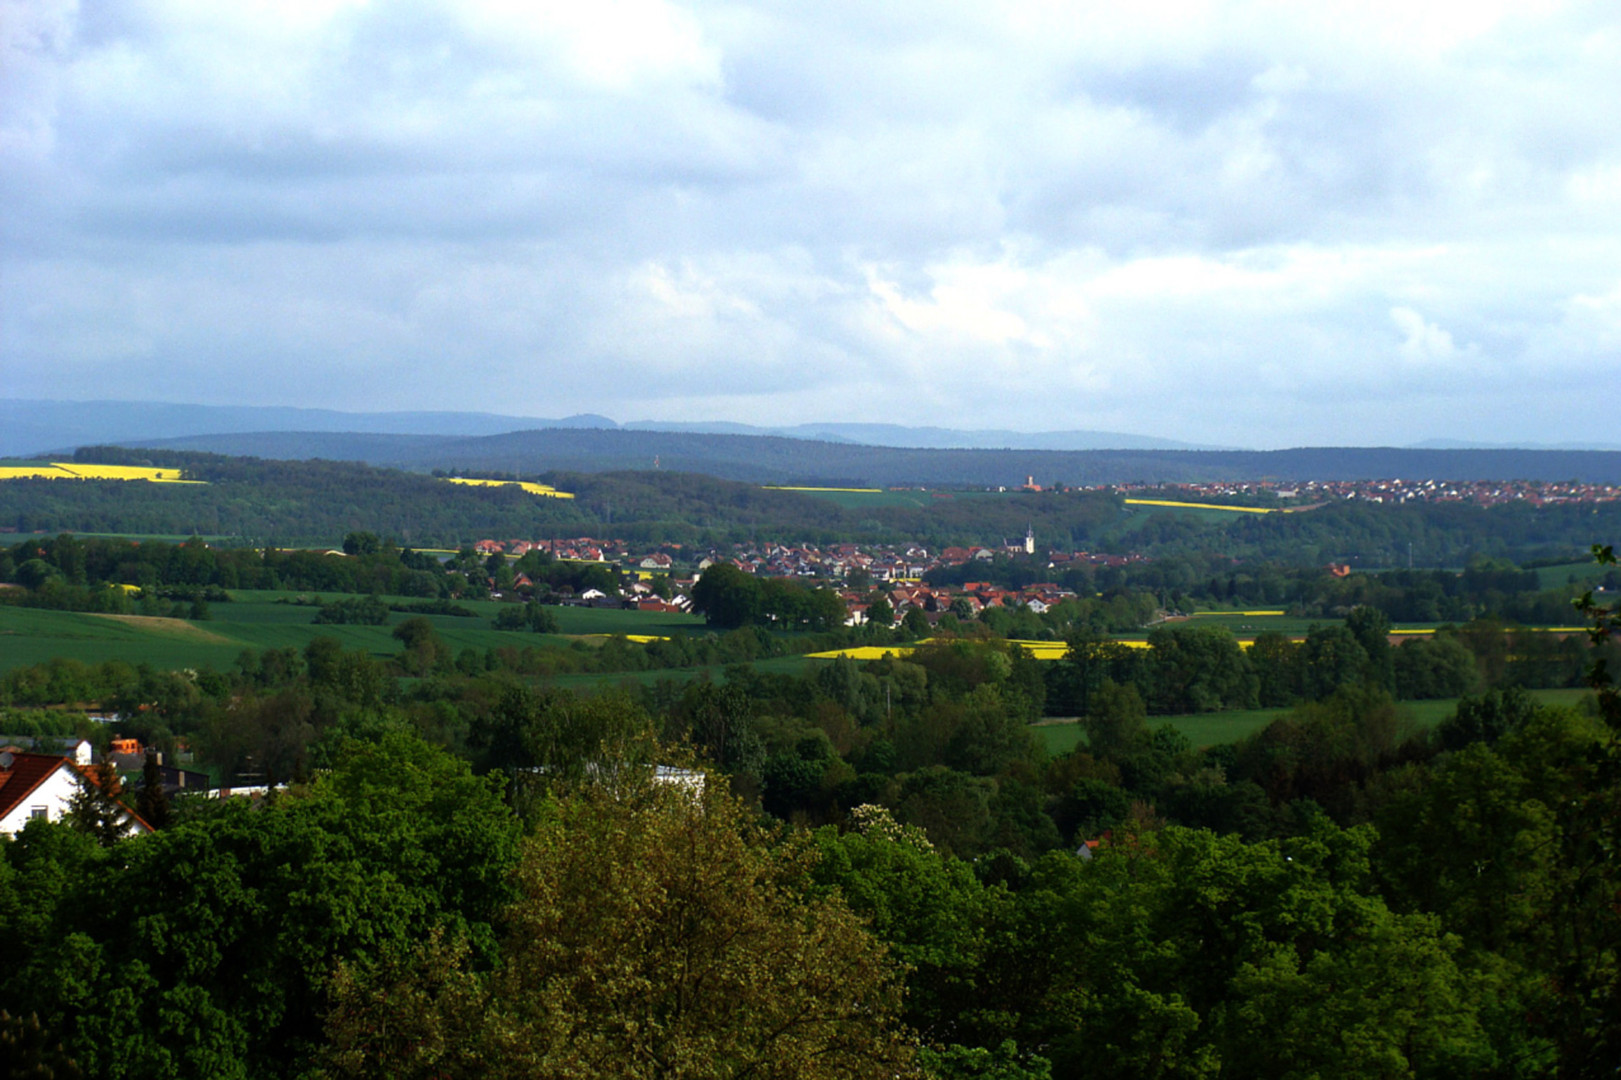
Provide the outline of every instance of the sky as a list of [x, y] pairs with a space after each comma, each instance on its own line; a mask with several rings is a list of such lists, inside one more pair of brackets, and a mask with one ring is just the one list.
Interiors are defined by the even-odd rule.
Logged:
[[0, 397], [283, 405], [367, 411], [436, 409], [765, 424], [852, 421], [1032, 431], [1094, 428], [1230, 446], [1403, 445], [1434, 437], [1523, 444], [1612, 441], [1621, 369], [1621, 5], [1530, 0], [976, 3], [832, 0], [809, 4], [575, 0], [339, 2], [0, 0]]

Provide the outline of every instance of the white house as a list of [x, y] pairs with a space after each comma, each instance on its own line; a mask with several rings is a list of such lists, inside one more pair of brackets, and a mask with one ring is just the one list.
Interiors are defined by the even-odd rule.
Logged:
[[69, 801], [79, 788], [71, 759], [63, 756], [26, 753], [0, 753], [0, 834], [15, 835], [32, 819], [59, 820], [66, 811]]
[[[0, 834], [15, 836], [31, 819], [40, 818], [50, 821], [59, 821], [67, 811], [73, 796], [78, 792], [81, 776], [89, 777], [69, 757], [43, 754], [0, 752]], [[151, 829], [134, 814], [127, 814], [127, 830], [132, 833], [148, 833]]]

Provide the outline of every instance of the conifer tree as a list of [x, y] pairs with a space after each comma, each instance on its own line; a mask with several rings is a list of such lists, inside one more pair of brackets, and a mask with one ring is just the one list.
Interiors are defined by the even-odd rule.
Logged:
[[70, 799], [66, 818], [73, 827], [94, 837], [104, 846], [110, 846], [124, 835], [128, 827], [128, 813], [119, 801], [123, 786], [110, 761], [104, 760], [87, 770], [80, 770], [76, 775], [78, 789]]
[[156, 830], [167, 826], [171, 809], [156, 753], [149, 749], [144, 763], [141, 784], [137, 797], [136, 810], [140, 817]]

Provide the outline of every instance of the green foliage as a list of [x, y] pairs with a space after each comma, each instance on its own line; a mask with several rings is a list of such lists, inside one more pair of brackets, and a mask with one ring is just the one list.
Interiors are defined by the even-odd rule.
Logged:
[[493, 625], [497, 630], [510, 631], [526, 630], [536, 633], [554, 634], [559, 632], [559, 622], [553, 610], [535, 601], [531, 601], [522, 605], [503, 605], [497, 614]]
[[[841, 900], [803, 891], [815, 852], [805, 838], [779, 838], [753, 821], [737, 801], [711, 787], [698, 794], [624, 776], [614, 785], [593, 784], [551, 805], [525, 848], [516, 901], [508, 910], [501, 965], [489, 978], [473, 982], [418, 963], [408, 999], [420, 1007], [402, 1017], [400, 977], [347, 983], [327, 1027], [337, 1075], [394, 1075], [399, 1044], [438, 1050], [429, 1061], [418, 1048], [415, 1075], [813, 1078], [860, 1075], [911, 1075], [911, 1050], [894, 1028], [900, 998], [897, 975], [881, 946]], [[408, 1039], [378, 1021], [386, 1017], [407, 1026]]]
[[846, 613], [842, 602], [830, 589], [811, 589], [783, 579], [758, 578], [729, 563], [717, 562], [704, 571], [691, 591], [692, 608], [705, 616], [710, 625], [730, 629], [751, 625], [768, 625], [778, 629], [831, 630], [842, 625]]
[[375, 595], [362, 598], [337, 600], [322, 604], [313, 621], [319, 625], [364, 625], [377, 626], [385, 624], [390, 616], [387, 604]]
[[1008, 1039], [994, 1050], [953, 1045], [938, 1049], [922, 1048], [918, 1051], [918, 1062], [925, 1074], [937, 1080], [1051, 1080], [1051, 1063], [1040, 1055], [1021, 1053], [1015, 1043]]
[[1455, 635], [1438, 635], [1434, 637], [1414, 637], [1392, 651], [1392, 662], [1395, 690], [1398, 697], [1404, 699], [1428, 699], [1458, 697], [1470, 693], [1479, 682], [1474, 656]]
[[1402, 739], [1395, 703], [1378, 687], [1355, 687], [1342, 690], [1322, 702], [1304, 703], [1236, 746], [1228, 778], [1257, 783], [1275, 805], [1310, 799], [1343, 815], [1356, 800], [1358, 787], [1374, 775], [1381, 761], [1393, 755]]
[[25, 1001], [91, 1075], [115, 1077], [292, 1076], [320, 1042], [331, 967], [341, 960], [403, 952], [438, 928], [467, 940], [476, 964], [493, 960], [495, 916], [512, 895], [507, 879], [517, 857], [517, 824], [489, 782], [470, 776], [464, 764], [404, 736], [388, 735], [377, 746], [350, 745], [332, 772], [260, 809], [236, 799], [149, 836], [120, 842], [115, 861], [96, 860], [54, 841], [59, 826], [25, 830], [24, 842], [5, 854], [34, 910], [33, 922], [11, 927], [19, 961], [0, 975], [0, 997], [8, 1007]]
[[1536, 704], [1523, 690], [1512, 687], [1501, 690], [1492, 690], [1477, 698], [1464, 697], [1459, 701], [1453, 715], [1439, 725], [1436, 734], [1443, 749], [1459, 750], [1474, 742], [1494, 744], [1504, 736], [1523, 728], [1535, 713]]
[[1491, 1061], [1466, 981], [1432, 919], [1392, 914], [1371, 892], [1367, 878], [1368, 830], [1343, 832], [1319, 821], [1306, 836], [1280, 843], [1249, 844], [1213, 833], [1168, 829], [1131, 844], [1104, 847], [1078, 878], [1042, 870], [1062, 898], [1057, 908], [1067, 931], [1049, 1005], [1073, 1027], [1053, 1044], [1054, 1071], [1067, 1075], [1086, 1063], [1087, 1075], [1134, 1077], [1149, 1075], [1385, 1076], [1394, 1075], [1459, 1075]]
[[128, 813], [119, 800], [123, 785], [110, 762], [104, 760], [85, 772], [75, 772], [77, 787], [68, 804], [64, 818], [71, 827], [91, 837], [104, 846], [110, 847], [124, 837], [133, 826]]
[[1621, 886], [1613, 853], [1617, 798], [1614, 740], [1602, 722], [1569, 709], [1545, 708], [1533, 710], [1490, 746], [1483, 738], [1439, 759], [1432, 768], [1391, 776], [1375, 816], [1381, 831], [1378, 863], [1393, 903], [1406, 909], [1434, 912], [1445, 929], [1460, 936], [1470, 951], [1473, 964], [1498, 982], [1497, 1041], [1560, 1075], [1599, 1075], [1612, 1067], [1621, 1042], [1615, 962], [1621, 951], [1621, 917], [1613, 901]]
[[344, 538], [342, 549], [347, 556], [375, 555], [382, 549], [382, 541], [375, 533], [367, 532], [351, 532]]
[[611, 770], [623, 764], [639, 767], [649, 763], [656, 743], [651, 719], [639, 706], [619, 692], [585, 698], [558, 691], [532, 691], [518, 685], [506, 686], [496, 707], [475, 722], [469, 741], [482, 767], [506, 773], [520, 808], [529, 813], [546, 791], [555, 785], [577, 783], [601, 770]]
[[1129, 756], [1146, 745], [1149, 739], [1145, 706], [1133, 685], [1120, 686], [1106, 680], [1093, 697], [1090, 709], [1083, 722], [1089, 750], [1098, 758], [1113, 759]]
[[433, 623], [425, 616], [413, 616], [403, 621], [393, 629], [392, 636], [406, 647], [399, 661], [403, 669], [409, 674], [425, 674], [430, 672], [448, 670], [451, 665], [451, 650], [440, 637]]
[[1152, 669], [1149, 677], [1154, 711], [1162, 713], [1186, 713], [1216, 711], [1224, 708], [1252, 708], [1257, 704], [1258, 685], [1247, 658], [1230, 632], [1218, 626], [1181, 625], [1156, 628], [1149, 636]]
[[[1598, 692], [1602, 713], [1613, 730], [1621, 734], [1621, 691], [1609, 666], [1609, 660], [1602, 651], [1594, 657], [1587, 680]], [[1606, 646], [1621, 633], [1621, 609], [1604, 607], [1594, 600], [1592, 591], [1588, 590], [1575, 600], [1575, 608], [1590, 624], [1589, 637], [1595, 646]], [[1615, 567], [1618, 560], [1611, 545], [1594, 544], [1591, 549], [1595, 561], [1601, 566]]]
[[170, 823], [171, 811], [170, 801], [164, 788], [163, 779], [156, 753], [148, 749], [143, 767], [142, 778], [136, 801], [136, 813], [153, 829], [164, 829]]
[[1364, 676], [1366, 680], [1391, 688], [1393, 675], [1389, 637], [1391, 622], [1382, 610], [1366, 605], [1357, 605], [1346, 615], [1345, 624], [1368, 658]]

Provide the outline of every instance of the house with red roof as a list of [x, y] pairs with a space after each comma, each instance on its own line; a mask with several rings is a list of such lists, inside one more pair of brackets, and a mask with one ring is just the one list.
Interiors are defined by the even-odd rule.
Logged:
[[[94, 774], [65, 756], [0, 751], [0, 834], [14, 836], [31, 820], [60, 821], [65, 814], [81, 783], [95, 783]], [[126, 831], [135, 834], [151, 832], [150, 826], [132, 812], [126, 811]]]

